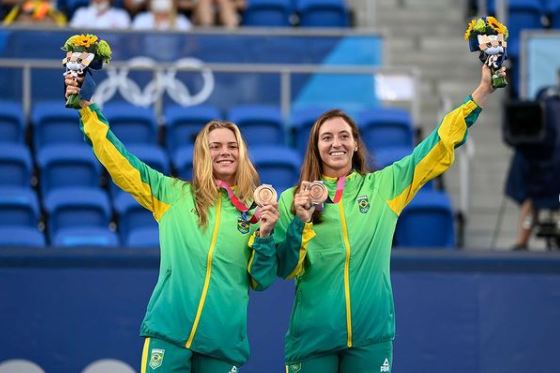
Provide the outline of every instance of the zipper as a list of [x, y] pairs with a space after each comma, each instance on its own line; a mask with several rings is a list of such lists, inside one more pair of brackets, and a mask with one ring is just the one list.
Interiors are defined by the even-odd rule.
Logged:
[[347, 337], [347, 345], [349, 348], [352, 347], [352, 324], [351, 301], [350, 293], [349, 274], [350, 250], [350, 246], [346, 221], [344, 212], [343, 203], [342, 199], [337, 203], [339, 210], [339, 212], [344, 243], [346, 254], [344, 269], [344, 285], [346, 308], [346, 315]]
[[220, 195], [217, 202], [216, 211], [217, 211], [215, 224], [209, 249], [207, 259], [207, 265], [205, 278], [201, 296], [191, 331], [188, 339], [185, 345], [187, 349], [190, 348], [197, 330], [200, 319], [204, 306], [207, 294], [210, 281], [213, 257], [213, 255], [217, 239], [218, 232], [220, 224], [221, 214], [221, 195]]

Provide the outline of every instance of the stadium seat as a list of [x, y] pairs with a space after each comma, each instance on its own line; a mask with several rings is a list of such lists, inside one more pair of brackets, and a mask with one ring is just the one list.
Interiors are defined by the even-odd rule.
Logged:
[[57, 0], [57, 9], [61, 10], [62, 11], [70, 18], [78, 8], [82, 7], [86, 7], [90, 4], [88, 0]]
[[291, 0], [248, 0], [247, 6], [243, 14], [242, 23], [245, 26], [270, 27], [286, 27], [291, 25], [290, 20], [292, 7]]
[[87, 228], [91, 227], [107, 229], [111, 218], [111, 209], [108, 197], [103, 190], [94, 188], [60, 188], [50, 192], [44, 199], [44, 206], [48, 216], [48, 225], [49, 235], [53, 240], [59, 229], [74, 228]]
[[307, 149], [310, 130], [318, 118], [327, 111], [327, 109], [318, 107], [310, 107], [308, 108], [303, 108], [297, 109], [292, 112], [290, 121], [293, 139], [294, 144], [300, 155], [304, 155]]
[[110, 103], [105, 105], [103, 112], [109, 123], [112, 131], [121, 142], [128, 146], [132, 144], [137, 144], [158, 145], [158, 132], [157, 123], [154, 112], [150, 109], [142, 107], [135, 106], [131, 104], [119, 102], [120, 103]]
[[143, 207], [130, 195], [126, 193], [120, 193], [114, 200], [113, 205], [118, 216], [118, 228], [120, 237], [123, 243], [128, 243], [131, 232], [137, 229], [146, 228], [158, 229], [158, 225], [151, 212]]
[[349, 27], [349, 15], [344, 0], [297, 0], [296, 5], [300, 20], [299, 25], [303, 27]]
[[274, 145], [281, 145], [285, 144], [285, 130], [284, 121], [279, 108], [275, 106], [259, 105], [244, 105], [233, 107], [229, 112], [228, 119], [232, 122], [238, 125], [244, 138], [250, 147], [269, 144]]
[[79, 116], [76, 110], [67, 109], [60, 100], [56, 101], [45, 101], [37, 103], [33, 108], [32, 113], [33, 136], [34, 148], [38, 150], [47, 145], [74, 144], [84, 144], [84, 136], [80, 129]]
[[37, 161], [40, 173], [40, 188], [44, 195], [54, 189], [64, 187], [97, 187], [100, 185], [101, 165], [94, 156], [90, 147], [86, 145], [62, 145], [58, 146], [48, 146], [38, 152], [37, 157]]
[[[165, 175], [169, 175], [170, 171], [170, 163], [167, 155], [162, 148], [158, 146], [148, 145], [132, 145], [126, 147], [128, 152], [135, 156], [149, 166]], [[111, 180], [110, 185], [110, 191], [112, 196], [116, 196], [124, 192]]]
[[166, 130], [166, 144], [169, 154], [174, 154], [178, 148], [187, 144], [194, 144], [195, 137], [203, 126], [212, 120], [220, 119], [221, 115], [219, 111], [216, 107], [209, 105], [202, 105], [198, 106], [185, 107], [177, 106], [170, 106], [165, 110]]
[[172, 160], [176, 172], [176, 176], [184, 180], [192, 180], [193, 162], [193, 145], [187, 145], [179, 148], [175, 153]]
[[0, 143], [24, 143], [24, 129], [23, 110], [21, 104], [9, 101], [0, 101]]
[[380, 107], [362, 112], [358, 117], [358, 125], [364, 141], [368, 149], [372, 153], [383, 147], [395, 147], [395, 146], [412, 148], [413, 144], [413, 135], [412, 122], [409, 113], [405, 110], [394, 108], [384, 108]]
[[453, 214], [450, 201], [447, 194], [432, 190], [421, 190], [410, 203], [402, 212], [398, 221], [395, 235], [396, 245], [399, 247], [414, 247], [421, 248], [425, 247], [450, 248], [454, 247], [454, 225]]
[[23, 226], [36, 228], [38, 224], [40, 213], [38, 200], [34, 191], [29, 188], [7, 187], [0, 187], [0, 226], [4, 227]]
[[560, 1], [556, 0], [550, 0], [548, 6], [548, 11], [550, 15], [551, 21], [550, 27], [553, 29], [560, 29]]
[[274, 186], [278, 193], [283, 191], [296, 184], [298, 180], [300, 172], [301, 159], [297, 152], [291, 148], [279, 146], [259, 146], [250, 149], [250, 155], [259, 174], [262, 183], [270, 184]]
[[86, 227], [80, 227], [78, 228], [66, 228], [58, 230], [55, 234], [52, 241], [52, 245], [56, 247], [118, 247], [120, 244], [117, 235], [109, 230], [108, 228]]
[[41, 248], [46, 246], [46, 242], [43, 233], [36, 228], [30, 227], [14, 227], [0, 226], [0, 247], [30, 247]]
[[125, 244], [125, 245], [129, 247], [140, 248], [159, 248], [159, 232], [157, 227], [155, 228], [145, 227], [143, 228], [138, 228], [131, 231]]
[[509, 31], [508, 48], [508, 55], [515, 60], [519, 57], [520, 51], [520, 39], [522, 30], [531, 29], [541, 29], [543, 26], [541, 20], [545, 10], [540, 0], [508, 0], [508, 15], [507, 26]]
[[0, 144], [0, 186], [14, 186], [29, 187], [33, 169], [31, 155], [28, 149], [23, 145], [17, 144]]

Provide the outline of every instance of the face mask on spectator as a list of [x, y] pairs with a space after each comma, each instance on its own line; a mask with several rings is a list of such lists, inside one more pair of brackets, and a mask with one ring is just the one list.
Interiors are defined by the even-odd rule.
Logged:
[[153, 0], [151, 3], [151, 10], [155, 13], [165, 13], [170, 12], [173, 8], [173, 2], [170, 0]]
[[92, 5], [97, 12], [100, 13], [106, 11], [110, 6], [110, 2], [108, 1], [102, 1], [100, 2], [93, 2]]

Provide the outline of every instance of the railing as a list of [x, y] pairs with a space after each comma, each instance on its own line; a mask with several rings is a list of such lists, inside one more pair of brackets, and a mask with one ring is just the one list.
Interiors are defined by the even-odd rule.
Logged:
[[[420, 111], [420, 98], [417, 92], [420, 74], [416, 68], [398, 67], [331, 66], [319, 65], [254, 64], [226, 64], [216, 63], [200, 64], [194, 63], [181, 65], [166, 63], [151, 64], [140, 61], [133, 63], [117, 61], [112, 63], [107, 69], [110, 78], [117, 76], [119, 69], [153, 71], [155, 77], [152, 91], [157, 93], [157, 98], [153, 103], [157, 114], [161, 114], [162, 102], [161, 98], [167, 87], [165, 80], [166, 72], [173, 71], [172, 79], [176, 71], [197, 72], [210, 74], [217, 73], [262, 74], [277, 74], [281, 77], [280, 82], [280, 105], [283, 113], [287, 118], [291, 110], [292, 100], [291, 83], [293, 75], [302, 74], [355, 75], [364, 75], [390, 79], [395, 76], [401, 83], [408, 84], [406, 98], [398, 94], [390, 94], [382, 95], [381, 99], [387, 103], [394, 101], [408, 103], [413, 120], [417, 123]], [[22, 69], [22, 102], [25, 116], [29, 116], [32, 98], [31, 94], [32, 78], [31, 70], [36, 69], [54, 69], [63, 71], [59, 60], [36, 60], [0, 59], [0, 68]], [[102, 89], [104, 81], [100, 83], [97, 90]], [[100, 101], [106, 101], [103, 96]]]

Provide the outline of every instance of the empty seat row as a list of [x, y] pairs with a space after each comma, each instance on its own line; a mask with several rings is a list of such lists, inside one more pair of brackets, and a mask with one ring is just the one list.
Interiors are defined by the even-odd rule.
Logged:
[[[294, 110], [287, 126], [280, 109], [276, 106], [260, 105], [240, 105], [229, 110], [227, 119], [239, 125], [246, 140], [250, 146], [269, 144], [274, 145], [292, 143], [302, 155], [306, 149], [309, 130], [318, 117], [324, 112], [324, 108], [309, 108]], [[84, 144], [84, 139], [79, 127], [78, 114], [74, 111], [66, 109], [58, 102], [40, 102], [33, 106], [32, 119], [33, 148], [37, 151], [46, 146], [64, 144]], [[388, 146], [411, 146], [413, 142], [413, 124], [409, 113], [403, 109], [379, 107], [363, 111], [356, 118], [367, 146], [371, 149]], [[103, 112], [116, 136], [127, 146], [136, 144], [153, 145], [160, 145], [159, 128], [155, 114], [151, 109], [138, 107], [125, 103], [110, 103], [105, 106]], [[213, 105], [201, 105], [192, 107], [169, 106], [164, 111], [163, 142], [169, 154], [173, 155], [179, 147], [193, 143], [197, 133], [207, 122], [224, 117], [222, 113]], [[11, 103], [0, 103], [0, 135], [0, 143], [23, 143], [23, 116], [21, 110], [16, 109], [17, 104]], [[3, 111], [4, 104], [10, 110]]]
[[[80, 188], [72, 188], [51, 193], [43, 203], [47, 216], [48, 235], [52, 246], [68, 247], [77, 246], [90, 246], [113, 247], [119, 246], [138, 247], [158, 247], [158, 227], [150, 212], [142, 207], [129, 194], [120, 194], [112, 203], [117, 216], [118, 234], [108, 229], [112, 214], [112, 209], [108, 198], [101, 190]], [[403, 211], [398, 222], [395, 238], [396, 245], [400, 247], [454, 247], [453, 215], [449, 198], [444, 192], [430, 190], [422, 190]], [[37, 228], [39, 209], [37, 201], [30, 191], [20, 190], [0, 190], [0, 246], [45, 246], [46, 240], [42, 233]]]

